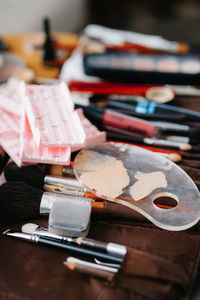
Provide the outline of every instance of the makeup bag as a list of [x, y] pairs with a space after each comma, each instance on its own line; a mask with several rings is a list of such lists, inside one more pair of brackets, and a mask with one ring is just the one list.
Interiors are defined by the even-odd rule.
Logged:
[[[128, 250], [120, 270], [110, 283], [103, 280], [67, 269], [63, 264], [67, 257], [76, 255], [60, 249], [30, 244], [22, 241], [11, 239], [1, 234], [0, 238], [0, 299], [14, 300], [47, 299], [66, 299], [75, 300], [79, 299], [116, 300], [132, 299], [137, 300], [187, 300], [191, 298], [197, 276], [200, 260], [200, 223], [187, 230], [178, 232], [163, 230], [152, 224], [141, 215], [134, 211], [115, 203], [107, 202], [104, 210], [104, 214], [93, 216], [88, 237], [108, 242], [120, 243], [126, 246]], [[182, 161], [179, 164], [191, 177], [200, 189], [200, 154], [189, 154], [184, 154]], [[198, 98], [185, 99], [175, 102], [179, 105], [183, 103], [185, 107], [198, 110], [199, 102]], [[12, 224], [3, 224], [0, 220], [0, 231], [2, 232], [8, 228], [20, 229], [24, 223]], [[30, 220], [30, 221], [47, 227], [47, 219]], [[191, 167], [187, 160], [192, 161]], [[87, 258], [78, 256], [81, 260]]]

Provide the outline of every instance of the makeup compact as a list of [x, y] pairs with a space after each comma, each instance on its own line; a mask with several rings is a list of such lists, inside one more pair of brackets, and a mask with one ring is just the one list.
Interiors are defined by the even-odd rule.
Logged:
[[191, 178], [177, 165], [161, 156], [140, 147], [119, 143], [101, 143], [94, 146], [86, 148], [77, 154], [74, 163], [75, 174], [83, 186], [89, 191], [98, 196], [111, 201], [122, 204], [130, 208], [135, 210], [143, 215], [158, 227], [168, 230], [178, 231], [187, 229], [197, 223], [200, 218], [200, 195], [198, 190]]
[[135, 83], [151, 83], [158, 84], [156, 83], [171, 84], [199, 84], [200, 80], [200, 60], [198, 55], [185, 55], [163, 54], [139, 54], [128, 52], [107, 52], [101, 53], [86, 54], [84, 57], [84, 70], [87, 75], [91, 75], [98, 76], [106, 80], [113, 81]]

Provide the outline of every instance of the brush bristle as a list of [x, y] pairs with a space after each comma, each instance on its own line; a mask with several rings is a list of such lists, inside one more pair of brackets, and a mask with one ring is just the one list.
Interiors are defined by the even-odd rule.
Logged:
[[26, 223], [28, 224], [24, 224], [21, 229], [22, 232], [24, 233], [33, 234], [36, 229], [38, 228], [38, 225], [33, 223]]
[[16, 221], [17, 220], [26, 220], [36, 218], [40, 215], [40, 204], [43, 192], [42, 191], [22, 182], [13, 181], [11, 182], [6, 182], [0, 186], [0, 219], [7, 221], [8, 220]]
[[195, 140], [199, 141], [200, 129], [200, 128], [190, 128], [189, 133], [189, 137], [192, 139], [197, 139]]
[[31, 165], [27, 166], [19, 167], [12, 161], [5, 166], [4, 170], [4, 174], [7, 181], [21, 181], [31, 185], [38, 188], [42, 188], [44, 180], [44, 173], [35, 165]]

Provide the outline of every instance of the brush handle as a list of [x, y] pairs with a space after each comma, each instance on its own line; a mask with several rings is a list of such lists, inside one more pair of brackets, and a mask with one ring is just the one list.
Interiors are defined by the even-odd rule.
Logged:
[[113, 255], [105, 253], [101, 251], [97, 251], [92, 249], [84, 248], [77, 245], [72, 245], [59, 242], [55, 240], [46, 239], [43, 237], [39, 237], [38, 239], [38, 243], [56, 247], [71, 251], [77, 253], [82, 254], [95, 258], [97, 258], [105, 260], [116, 263], [122, 263], [123, 259], [122, 257], [113, 256]]
[[100, 241], [98, 241], [93, 239], [85, 238], [81, 238], [81, 237], [76, 239], [76, 243], [82, 246], [85, 246], [91, 248], [100, 250], [105, 251], [108, 253], [115, 255], [121, 256], [123, 257], [126, 253], [126, 247], [122, 245], [113, 243], [107, 243]]
[[6, 154], [2, 147], [0, 145], [0, 175], [1, 173], [3, 170], [3, 169], [5, 162], [5, 158]]
[[86, 266], [80, 263], [77, 262], [73, 264], [73, 267], [70, 266], [70, 263], [66, 263], [67, 267], [72, 270], [75, 271], [97, 277], [104, 279], [108, 281], [111, 281], [113, 279], [114, 275], [114, 273], [105, 270], [97, 269], [99, 268], [95, 268], [88, 266]]

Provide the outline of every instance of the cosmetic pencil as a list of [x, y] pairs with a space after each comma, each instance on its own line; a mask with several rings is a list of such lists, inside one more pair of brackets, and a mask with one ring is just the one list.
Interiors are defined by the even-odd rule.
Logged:
[[101, 259], [115, 263], [121, 263], [124, 259], [120, 256], [116, 256], [103, 252], [103, 251], [91, 249], [77, 245], [73, 245], [65, 243], [63, 243], [57, 240], [53, 239], [46, 238], [43, 236], [41, 236], [19, 232], [11, 231], [13, 230], [7, 229], [3, 234], [7, 236], [13, 237], [25, 240], [30, 242], [39, 244], [44, 245], [52, 246], [66, 250], [79, 254], [85, 255], [90, 257], [93, 258], [97, 258]]
[[70, 270], [79, 272], [93, 276], [104, 279], [108, 281], [111, 281], [116, 273], [118, 272], [118, 268], [115, 268], [103, 265], [98, 265], [98, 264], [85, 261], [72, 257], [68, 257], [64, 263], [64, 265], [68, 267]]
[[200, 153], [200, 147], [196, 146], [192, 146], [189, 144], [182, 143], [178, 142], [170, 141], [163, 139], [158, 139], [146, 138], [136, 134], [128, 132], [128, 131], [113, 127], [114, 126], [104, 126], [105, 131], [106, 129], [107, 134], [107, 138], [108, 140], [119, 141], [123, 141], [129, 143], [137, 143], [146, 145], [172, 148], [176, 148], [182, 151], [187, 151], [193, 153]]
[[65, 243], [70, 243], [75, 244], [86, 247], [96, 249], [103, 251], [104, 251], [113, 255], [124, 256], [126, 253], [126, 247], [122, 245], [114, 243], [108, 242], [110, 243], [104, 243], [106, 242], [99, 241], [92, 239], [80, 237], [76, 238], [62, 236], [49, 232], [47, 228], [41, 227], [36, 224], [31, 223], [23, 224], [22, 229], [21, 229], [23, 233], [32, 234], [47, 237], [45, 238], [55, 239]]

